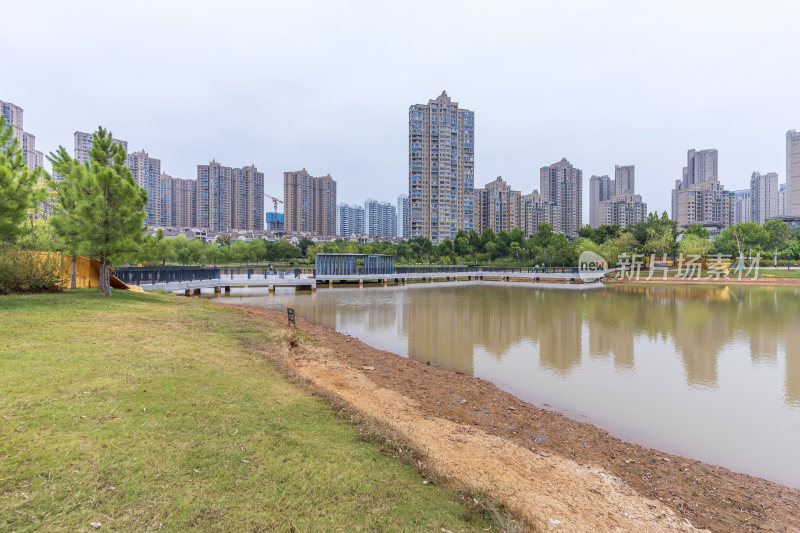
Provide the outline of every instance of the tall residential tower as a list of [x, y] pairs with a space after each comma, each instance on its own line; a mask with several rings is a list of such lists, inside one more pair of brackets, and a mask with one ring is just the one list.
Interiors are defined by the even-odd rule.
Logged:
[[409, 171], [410, 237], [428, 237], [436, 245], [448, 237], [452, 241], [459, 229], [473, 230], [474, 147], [474, 112], [460, 107], [443, 91], [440, 96], [426, 104], [412, 105], [409, 109]]

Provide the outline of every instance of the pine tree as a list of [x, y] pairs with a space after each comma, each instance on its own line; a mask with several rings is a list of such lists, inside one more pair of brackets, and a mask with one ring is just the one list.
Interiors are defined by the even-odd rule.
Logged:
[[31, 171], [25, 163], [22, 150], [19, 143], [19, 139], [13, 137], [13, 131], [10, 125], [6, 125], [5, 117], [0, 116], [0, 241], [13, 243], [26, 230], [23, 224], [28, 219], [28, 212], [44, 199], [44, 192], [36, 186], [42, 172], [41, 168]]
[[130, 170], [125, 165], [127, 154], [122, 146], [113, 142], [111, 134], [100, 126], [93, 139], [88, 161], [82, 165], [70, 157], [62, 146], [47, 158], [53, 163], [55, 170], [64, 176], [60, 182], [56, 182], [56, 211], [52, 219], [53, 227], [61, 238], [70, 243], [70, 251], [84, 253], [100, 261], [100, 281], [98, 289], [110, 297], [110, 262], [135, 249], [142, 237], [147, 199], [147, 192], [137, 185]]

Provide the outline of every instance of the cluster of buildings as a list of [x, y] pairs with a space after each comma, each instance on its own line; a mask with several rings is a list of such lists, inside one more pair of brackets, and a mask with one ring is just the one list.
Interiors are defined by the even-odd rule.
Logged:
[[[409, 110], [409, 237], [429, 237], [435, 244], [447, 239], [453, 240], [459, 230], [482, 232], [487, 227], [497, 232], [519, 227], [529, 236], [536, 232], [540, 223], [546, 222], [571, 239], [576, 237], [582, 225], [583, 187], [583, 173], [565, 158], [540, 170], [539, 188], [527, 194], [512, 189], [500, 176], [481, 189], [474, 186], [475, 145], [475, 117], [472, 111], [460, 107], [444, 93], [425, 104], [412, 105]], [[647, 207], [633, 189], [634, 168], [617, 166], [617, 172], [626, 176], [617, 176], [613, 182], [606, 176], [593, 176], [591, 206], [592, 219], [602, 223], [617, 223], [624, 226], [644, 219]]]
[[[215, 161], [197, 166], [196, 179], [175, 178], [162, 171], [161, 161], [142, 150], [128, 153], [127, 164], [138, 184], [148, 191], [147, 226], [173, 230], [216, 233], [237, 231], [259, 235], [314, 237], [328, 240], [341, 237], [353, 240], [428, 237], [435, 245], [446, 239], [454, 240], [458, 230], [482, 232], [487, 227], [497, 232], [520, 228], [530, 237], [544, 221], [569, 238], [576, 238], [582, 225], [583, 173], [565, 158], [540, 169], [539, 188], [525, 194], [513, 188], [500, 176], [480, 188], [475, 188], [475, 113], [463, 108], [443, 91], [437, 98], [409, 107], [408, 194], [399, 194], [396, 204], [369, 199], [362, 205], [337, 204], [337, 182], [329, 175], [314, 177], [306, 169], [284, 172], [283, 202], [272, 196], [276, 209], [265, 213], [264, 174], [254, 166], [229, 167]], [[748, 220], [763, 223], [772, 218], [795, 216], [800, 223], [800, 134], [793, 129], [786, 134], [786, 183], [780, 184], [777, 172], [752, 173], [749, 189], [728, 192], [720, 181], [718, 151], [689, 149], [681, 180], [676, 180], [671, 197], [672, 216], [681, 230], [699, 222], [713, 231]], [[647, 205], [635, 191], [635, 166], [616, 164], [613, 175], [592, 175], [589, 181], [589, 223], [593, 228], [604, 224], [625, 227], [647, 219]], [[44, 155], [35, 148], [35, 136], [23, 130], [23, 109], [13, 104], [0, 101], [1, 112], [21, 143], [27, 165], [33, 169], [43, 166]], [[74, 132], [74, 158], [86, 162], [93, 138], [92, 133]], [[113, 139], [127, 150], [127, 141]], [[283, 203], [283, 213], [277, 213], [277, 203]]]
[[[127, 166], [131, 171], [138, 185], [147, 191], [146, 222], [148, 226], [165, 227], [202, 228], [214, 231], [247, 230], [262, 230], [264, 225], [264, 174], [253, 165], [237, 168], [226, 166], [213, 160], [207, 164], [197, 165], [197, 179], [175, 178], [161, 171], [161, 160], [151, 156], [144, 150], [128, 152], [128, 142], [118, 139], [112, 139], [125, 148], [127, 153]], [[74, 157], [82, 163], [87, 161], [94, 135], [86, 132], [74, 132]]]
[[363, 206], [358, 205], [338, 204], [338, 220], [337, 235], [346, 238], [364, 235], [385, 238], [403, 237], [398, 230], [399, 220], [397, 207], [389, 202], [384, 202], [371, 199], [367, 199]]
[[718, 151], [714, 149], [688, 151], [687, 164], [683, 169], [682, 180], [676, 180], [672, 195], [672, 217], [677, 223], [680, 231], [694, 224], [702, 224], [714, 232], [733, 224], [752, 221], [763, 224], [770, 219], [779, 218], [790, 221], [800, 220], [800, 134], [791, 129], [786, 135], [786, 183], [780, 183], [778, 172], [752, 172], [749, 189], [727, 191], [719, 180], [719, 170]]

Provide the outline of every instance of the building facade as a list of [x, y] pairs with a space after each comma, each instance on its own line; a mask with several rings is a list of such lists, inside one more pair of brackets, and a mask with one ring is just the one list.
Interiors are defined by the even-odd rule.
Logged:
[[741, 190], [732, 191], [734, 198], [734, 210], [733, 223], [737, 224], [751, 221], [751, 193], [750, 189], [743, 189]]
[[385, 237], [392, 238], [397, 237], [397, 211], [395, 206], [389, 202], [382, 202], [372, 199], [368, 199], [365, 203], [364, 210], [366, 229], [366, 233], [371, 236]]
[[549, 166], [540, 168], [540, 187], [541, 195], [553, 205], [553, 231], [563, 233], [569, 238], [576, 238], [582, 225], [582, 171], [576, 168], [565, 158], [560, 161]]
[[407, 194], [399, 194], [397, 200], [397, 213], [398, 217], [397, 226], [397, 236], [405, 239], [409, 239], [409, 199]]
[[435, 245], [448, 238], [452, 241], [459, 230], [470, 230], [474, 228], [473, 215], [474, 165], [474, 112], [461, 108], [443, 91], [441, 95], [425, 104], [412, 105], [409, 109], [409, 187], [410, 237], [428, 237]]
[[678, 230], [683, 230], [696, 223], [718, 224], [723, 227], [727, 227], [734, 223], [734, 209], [735, 203], [733, 193], [725, 190], [723, 185], [718, 181], [718, 151], [714, 149], [703, 150], [697, 151], [691, 148], [687, 153], [687, 166], [683, 168], [682, 179], [675, 182], [675, 187], [672, 192], [672, 219], [677, 222]]
[[[88, 153], [91, 148], [94, 135], [91, 133], [76, 131], [74, 134], [74, 158], [78, 160], [82, 164], [87, 162], [89, 159]], [[113, 143], [121, 145], [127, 153], [128, 149], [128, 145], [127, 141], [112, 138]]]
[[255, 165], [251, 165], [233, 169], [232, 191], [231, 195], [232, 201], [231, 209], [232, 217], [232, 228], [240, 229], [257, 230], [263, 229], [264, 213], [264, 174], [257, 169]]
[[12, 137], [17, 139], [23, 152], [23, 157], [26, 165], [31, 171], [44, 166], [44, 154], [36, 148], [34, 135], [24, 130], [24, 112], [22, 108], [12, 103], [0, 101], [0, 114], [6, 119], [6, 125], [10, 126], [12, 130]]
[[763, 225], [768, 220], [779, 215], [778, 200], [778, 193], [779, 189], [778, 174], [773, 172], [763, 175], [758, 172], [752, 172], [750, 183], [750, 203], [751, 213], [750, 220]]
[[265, 228], [267, 231], [280, 232], [284, 232], [284, 214], [280, 213], [270, 212], [266, 212]]
[[589, 179], [590, 199], [589, 209], [590, 217], [590, 226], [596, 228], [604, 223], [604, 216], [601, 209], [601, 202], [608, 200], [616, 194], [616, 182], [607, 175], [600, 176], [594, 175]]
[[778, 196], [778, 215], [782, 216], [787, 214], [786, 205], [786, 201], [787, 195], [786, 193], [787, 189], [787, 185], [788, 184], [784, 183], [779, 185]]
[[613, 179], [606, 175], [602, 176], [592, 176], [589, 181], [590, 187], [590, 225], [595, 228], [601, 225], [618, 225], [624, 228], [630, 225], [646, 220], [647, 214], [647, 204], [643, 202], [641, 196], [635, 193], [635, 165], [615, 165], [615, 178]]
[[477, 223], [477, 229], [481, 231], [486, 228], [490, 228], [496, 233], [502, 231], [509, 232], [516, 227], [525, 228], [521, 193], [512, 189], [501, 177], [497, 177], [494, 181], [490, 182], [482, 189], [476, 189], [474, 196], [474, 219]]
[[207, 165], [197, 165], [198, 225], [203, 228], [219, 231], [225, 231], [231, 228], [232, 185], [233, 177], [233, 169], [213, 160]]
[[336, 235], [336, 181], [329, 175], [321, 177], [312, 177], [305, 168], [298, 171], [284, 172], [284, 224], [286, 232], [306, 232], [321, 236], [331, 236]]
[[338, 205], [338, 222], [337, 235], [342, 237], [347, 238], [354, 234], [362, 235], [366, 233], [365, 215], [365, 211], [364, 207], [357, 205], [350, 205], [342, 203]]
[[523, 221], [522, 227], [527, 238], [538, 232], [538, 228], [541, 223], [547, 223], [552, 225], [555, 218], [554, 211], [554, 207], [552, 203], [539, 194], [538, 190], [534, 190], [532, 193], [523, 196], [521, 201], [522, 205]]
[[789, 130], [786, 135], [786, 192], [785, 209], [787, 215], [800, 215], [800, 133], [795, 130]]
[[139, 151], [128, 153], [127, 160], [127, 165], [138, 185], [147, 191], [148, 198], [148, 202], [145, 209], [147, 214], [145, 223], [148, 225], [157, 225], [162, 218], [161, 213], [162, 204], [159, 195], [161, 191], [159, 182], [161, 175], [161, 164], [160, 160], [149, 156], [143, 149]]

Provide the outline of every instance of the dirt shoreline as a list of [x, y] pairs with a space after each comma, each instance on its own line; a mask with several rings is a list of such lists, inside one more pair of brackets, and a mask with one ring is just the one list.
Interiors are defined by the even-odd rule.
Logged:
[[[284, 362], [304, 378], [353, 407], [387, 423], [428, 452], [431, 465], [446, 476], [487, 493], [545, 530], [582, 531], [671, 531], [701, 528], [713, 531], [771, 531], [800, 532], [800, 491], [763, 479], [626, 442], [593, 425], [531, 405], [481, 379], [437, 368], [378, 349], [321, 325], [297, 318], [298, 331], [312, 340], [287, 351]], [[286, 317], [276, 311], [235, 306], [254, 318], [285, 327]]]

